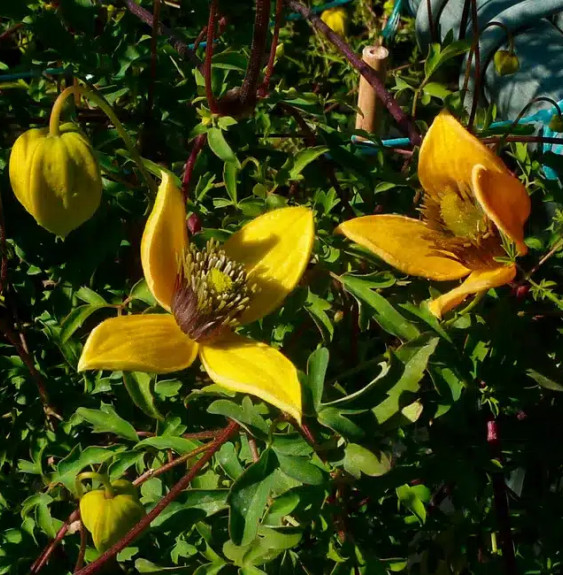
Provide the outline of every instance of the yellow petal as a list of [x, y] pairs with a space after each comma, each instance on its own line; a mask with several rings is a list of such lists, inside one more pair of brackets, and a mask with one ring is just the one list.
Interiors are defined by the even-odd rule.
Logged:
[[433, 196], [448, 190], [456, 190], [459, 184], [470, 190], [472, 185], [472, 173], [474, 165], [479, 164], [492, 171], [509, 173], [502, 161], [489, 149], [470, 133], [451, 115], [447, 112], [442, 112], [436, 117], [424, 139], [420, 151], [418, 173], [420, 182], [425, 191]]
[[483, 165], [476, 165], [473, 170], [473, 190], [478, 201], [487, 215], [503, 233], [515, 242], [520, 255], [527, 253], [527, 247], [524, 243], [524, 225], [530, 215], [531, 205], [530, 199], [524, 186], [518, 179], [507, 171], [499, 172], [488, 170]]
[[493, 288], [501, 286], [513, 280], [516, 274], [516, 268], [513, 264], [508, 266], [501, 266], [496, 268], [473, 271], [461, 285], [445, 294], [432, 301], [429, 305], [430, 311], [438, 318], [464, 301], [467, 296]]
[[296, 368], [282, 353], [267, 345], [230, 332], [229, 334], [209, 344], [200, 344], [200, 358], [211, 379], [216, 383], [232, 391], [252, 394], [279, 408], [301, 422], [301, 391]]
[[78, 366], [78, 370], [97, 369], [132, 371], [141, 371], [155, 373], [166, 373], [178, 371], [191, 365], [197, 356], [198, 344], [189, 339], [179, 328], [173, 316], [168, 314], [147, 314], [122, 316], [105, 320], [93, 330], [85, 344]]
[[228, 256], [245, 265], [247, 271], [260, 290], [251, 300], [249, 307], [240, 318], [241, 323], [245, 324], [261, 318], [280, 306], [284, 299], [297, 285], [309, 261], [315, 235], [313, 213], [306, 207], [289, 207], [268, 212], [251, 221], [228, 239], [224, 246]]
[[414, 219], [396, 215], [376, 215], [357, 218], [342, 223], [335, 232], [343, 234], [351, 240], [375, 253], [390, 265], [409, 275], [420, 276], [435, 280], [449, 280], [458, 279], [468, 274], [470, 270], [458, 262], [447, 257], [443, 257], [437, 254], [436, 241], [442, 246], [448, 242], [448, 237], [428, 227], [424, 222]]
[[177, 275], [179, 258], [182, 254], [187, 244], [187, 234], [185, 205], [181, 191], [176, 187], [168, 174], [163, 171], [161, 183], [158, 190], [154, 206], [145, 226], [141, 244], [141, 259], [146, 282], [153, 295], [163, 308], [169, 311]]

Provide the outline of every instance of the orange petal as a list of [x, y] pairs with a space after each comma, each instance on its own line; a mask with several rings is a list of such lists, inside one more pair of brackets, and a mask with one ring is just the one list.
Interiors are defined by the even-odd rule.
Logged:
[[106, 320], [96, 327], [91, 333], [84, 347], [78, 366], [78, 370], [99, 369], [148, 372], [153, 373], [168, 373], [178, 371], [191, 365], [197, 356], [198, 344], [191, 340], [181, 331], [172, 315], [168, 314], [147, 314], [122, 316]]
[[299, 422], [301, 421], [301, 389], [295, 366], [282, 353], [265, 344], [233, 333], [228, 334], [209, 344], [202, 344], [200, 348], [200, 358], [208, 374], [214, 382], [232, 391], [252, 394], [270, 403], [291, 415]]
[[141, 244], [141, 259], [146, 282], [153, 295], [163, 308], [169, 311], [175, 284], [179, 261], [187, 244], [186, 212], [182, 192], [176, 187], [168, 174], [163, 171], [161, 183], [158, 190], [154, 206], [145, 226]]
[[249, 307], [242, 315], [239, 321], [244, 324], [260, 319], [280, 306], [284, 299], [296, 286], [305, 270], [310, 258], [315, 234], [313, 214], [310, 209], [303, 207], [287, 207], [268, 212], [251, 221], [230, 237], [223, 246], [228, 256], [245, 265], [248, 274], [260, 289], [251, 300]]
[[473, 190], [478, 201], [487, 215], [503, 233], [515, 242], [520, 255], [527, 253], [527, 247], [524, 243], [524, 225], [530, 215], [531, 205], [530, 199], [524, 186], [518, 179], [507, 171], [500, 172], [488, 170], [483, 165], [475, 165], [473, 171]]
[[459, 279], [469, 274], [470, 270], [460, 263], [449, 258], [438, 255], [436, 251], [436, 241], [442, 245], [447, 244], [448, 238], [427, 226], [424, 222], [414, 219], [396, 215], [375, 215], [356, 218], [343, 223], [336, 229], [336, 233], [342, 233], [351, 240], [375, 253], [390, 265], [409, 275], [420, 276], [435, 280], [450, 280]]
[[467, 296], [493, 288], [501, 286], [513, 280], [516, 274], [516, 266], [511, 265], [507, 266], [501, 266], [496, 268], [473, 271], [461, 285], [432, 301], [429, 305], [429, 309], [436, 317], [440, 318], [446, 313], [464, 301]]
[[460, 184], [467, 188], [471, 188], [473, 167], [478, 164], [489, 170], [497, 172], [509, 173], [502, 161], [488, 148], [469, 132], [448, 112], [442, 112], [436, 117], [424, 139], [420, 150], [418, 172], [420, 183], [426, 192], [435, 196], [448, 190], [456, 190]]

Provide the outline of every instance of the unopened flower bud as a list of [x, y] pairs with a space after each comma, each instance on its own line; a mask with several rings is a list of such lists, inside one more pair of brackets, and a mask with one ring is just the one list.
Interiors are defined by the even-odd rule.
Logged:
[[558, 114], [554, 114], [550, 120], [549, 125], [550, 130], [554, 132], [563, 132], [563, 120], [562, 116]]
[[334, 7], [323, 11], [321, 15], [321, 20], [336, 33], [342, 36], [346, 35], [348, 23], [348, 15], [346, 10], [342, 7]]
[[117, 480], [111, 483], [112, 494], [108, 493], [108, 489], [96, 489], [85, 494], [80, 500], [80, 512], [83, 525], [91, 533], [95, 547], [98, 551], [103, 552], [108, 549], [125, 535], [145, 514], [145, 510], [139, 501], [137, 490], [133, 484], [126, 480]]
[[193, 213], [188, 217], [187, 224], [189, 235], [194, 235], [201, 231], [202, 228], [201, 221], [197, 214]]
[[519, 61], [517, 56], [514, 51], [508, 50], [497, 50], [494, 56], [494, 63], [496, 71], [500, 76], [504, 76], [512, 74], [519, 70]]
[[102, 183], [100, 169], [89, 142], [73, 124], [65, 124], [60, 127], [58, 135], [50, 134], [47, 128], [28, 130], [17, 139], [12, 149], [9, 165], [9, 175], [12, 188], [18, 200], [42, 227], [59, 236], [63, 237], [93, 216], [100, 203], [102, 191]]

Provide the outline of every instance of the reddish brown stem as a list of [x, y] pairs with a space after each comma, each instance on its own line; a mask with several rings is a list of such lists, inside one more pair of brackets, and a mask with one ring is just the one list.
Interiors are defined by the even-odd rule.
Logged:
[[207, 140], [207, 134], [201, 134], [196, 137], [191, 151], [185, 166], [184, 174], [182, 184], [182, 189], [184, 197], [184, 201], [187, 202], [189, 195], [189, 189], [194, 168], [198, 157]]
[[252, 455], [253, 461], [255, 464], [258, 460], [259, 462], [260, 457], [257, 446], [256, 441], [252, 436], [248, 435], [247, 437], [249, 445], [250, 450]]
[[[492, 472], [492, 478], [493, 492], [502, 552], [506, 575], [516, 575], [518, 573], [511, 530], [509, 505], [507, 492], [504, 478], [502, 472]], [[487, 439], [491, 452], [493, 458], [501, 462], [503, 458], [502, 454], [498, 424], [493, 414], [489, 413], [487, 420]]]
[[159, 514], [175, 499], [185, 490], [193, 479], [199, 472], [210, 460], [218, 449], [239, 429], [239, 424], [232, 420], [224, 429], [221, 435], [216, 438], [209, 447], [205, 454], [201, 457], [181, 480], [175, 484], [165, 497], [163, 497], [149, 513], [140, 521], [119, 541], [104, 553], [95, 561], [86, 567], [78, 571], [77, 575], [91, 575], [97, 572], [142, 533]]
[[262, 85], [259, 90], [259, 96], [264, 97], [267, 95], [271, 78], [273, 74], [276, 53], [279, 39], [279, 35], [283, 11], [283, 0], [276, 0], [276, 6], [275, 21], [272, 41], [270, 49], [270, 53], [264, 78]]
[[377, 72], [356, 55], [350, 46], [344, 41], [340, 35], [334, 32], [309, 8], [301, 3], [297, 0], [285, 0], [287, 6], [292, 10], [300, 14], [306, 19], [332, 43], [336, 46], [353, 67], [359, 71], [374, 89], [377, 95], [393, 117], [397, 122], [402, 131], [408, 135], [409, 139], [413, 145], [419, 145], [421, 142], [421, 137], [413, 121], [402, 109], [394, 97], [385, 88], [383, 83], [377, 75]]
[[471, 130], [475, 119], [481, 88], [480, 52], [479, 41], [479, 25], [477, 11], [477, 0], [471, 0], [472, 31], [474, 40], [475, 77], [474, 90], [471, 110], [467, 126], [468, 130]]
[[240, 100], [242, 109], [249, 105], [253, 105], [256, 98], [259, 76], [262, 65], [262, 60], [265, 50], [269, 25], [270, 11], [270, 0], [256, 0], [256, 10], [254, 28], [250, 56], [243, 82], [240, 89]]
[[436, 34], [436, 29], [434, 20], [433, 16], [432, 5], [432, 0], [426, 0], [428, 18], [429, 20], [429, 27], [431, 40], [432, 42], [436, 42], [437, 41]]
[[79, 531], [80, 529], [80, 545], [78, 557], [73, 572], [74, 573], [78, 572], [83, 567], [86, 548], [87, 538], [86, 529], [81, 521]]
[[[168, 28], [161, 23], [158, 23], [161, 33], [169, 38], [174, 48], [181, 56], [189, 59], [195, 66], [199, 67], [201, 62], [194, 52], [194, 51], [190, 49], [186, 43], [181, 40]], [[153, 14], [139, 5], [133, 0], [124, 0], [125, 5], [129, 11], [146, 24], [152, 27], [153, 25]]]
[[1, 34], [0, 35], [0, 41], [4, 40], [10, 36], [19, 29], [25, 25], [22, 23], [18, 23], [13, 26], [9, 28]]
[[204, 63], [203, 66], [203, 73], [205, 81], [205, 88], [209, 109], [214, 114], [218, 114], [218, 109], [217, 102], [213, 93], [212, 84], [212, 62], [217, 14], [217, 6], [218, 0], [211, 0], [207, 30], [207, 43]]
[[154, 93], [157, 69], [157, 44], [159, 32], [159, 24], [161, 1], [159, 0], [153, 0], [152, 32], [151, 41], [150, 79], [147, 92], [147, 121], [149, 120], [152, 112], [154, 100]]
[[30, 574], [36, 574], [44, 567], [53, 552], [65, 536], [71, 524], [80, 518], [80, 514], [78, 509], [76, 509], [63, 524], [57, 533], [55, 537], [47, 546], [41, 554], [32, 565], [30, 569]]
[[511, 136], [493, 136], [482, 138], [480, 138], [480, 141], [485, 144], [493, 143], [497, 143], [502, 140], [505, 142], [516, 142], [539, 143], [563, 144], [563, 138], [551, 137], [538, 136], [526, 135], [513, 135]]

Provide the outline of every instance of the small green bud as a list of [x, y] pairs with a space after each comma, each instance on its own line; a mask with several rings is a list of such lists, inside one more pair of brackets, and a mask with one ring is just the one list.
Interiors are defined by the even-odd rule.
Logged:
[[512, 74], [519, 70], [519, 61], [517, 56], [514, 51], [508, 50], [497, 50], [494, 56], [494, 63], [496, 71], [500, 76], [504, 76]]
[[549, 125], [550, 130], [554, 131], [555, 132], [563, 132], [563, 120], [562, 116], [556, 113], [557, 114], [554, 114], [550, 120]]
[[85, 494], [80, 500], [80, 509], [81, 519], [86, 529], [91, 533], [95, 547], [98, 551], [103, 552], [108, 549], [125, 535], [145, 514], [145, 510], [139, 501], [137, 490], [133, 484], [126, 480], [115, 480], [111, 485], [113, 492], [113, 496], [109, 495], [106, 489], [93, 490]]
[[12, 188], [18, 200], [42, 227], [59, 236], [64, 237], [71, 231], [92, 217], [100, 204], [102, 191], [102, 183], [100, 169], [89, 142], [73, 124], [65, 124], [60, 127], [59, 135], [51, 135], [47, 128], [29, 130], [20, 135], [12, 148], [9, 165], [9, 175]]

